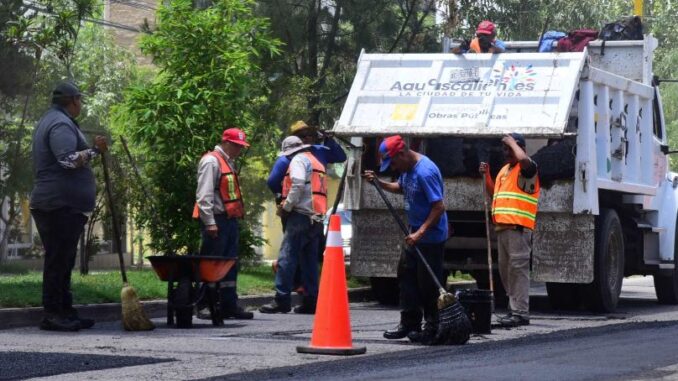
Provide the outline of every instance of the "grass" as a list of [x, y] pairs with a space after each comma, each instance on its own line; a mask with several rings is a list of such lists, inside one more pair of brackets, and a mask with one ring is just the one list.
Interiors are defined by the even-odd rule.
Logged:
[[[24, 271], [2, 268], [0, 272], [0, 308], [21, 307], [33, 307], [41, 305], [42, 272]], [[84, 276], [74, 271], [72, 277], [72, 287], [75, 304], [90, 304], [120, 302], [120, 291], [122, 283], [119, 273], [115, 271], [97, 272]], [[251, 295], [270, 294], [274, 292], [274, 276], [269, 265], [264, 265], [259, 266], [243, 267], [238, 274], [238, 292], [240, 296]], [[160, 281], [152, 270], [131, 271], [127, 272], [129, 283], [135, 288], [141, 300], [166, 299], [167, 289], [167, 284]], [[349, 288], [365, 286], [362, 280], [349, 277], [348, 282]]]

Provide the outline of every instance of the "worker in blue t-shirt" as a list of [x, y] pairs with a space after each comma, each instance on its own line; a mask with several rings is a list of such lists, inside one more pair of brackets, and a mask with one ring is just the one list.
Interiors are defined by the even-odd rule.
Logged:
[[[444, 244], [448, 237], [448, 224], [444, 201], [444, 188], [441, 174], [437, 166], [427, 157], [410, 149], [399, 135], [387, 137], [381, 144], [379, 150], [382, 159], [381, 172], [390, 168], [400, 173], [398, 182], [386, 182], [378, 178], [373, 171], [365, 171], [363, 176], [369, 181], [374, 181], [385, 190], [394, 193], [403, 193], [405, 200], [405, 205], [410, 233], [405, 240], [398, 267], [401, 314], [400, 322], [396, 328], [383, 332], [386, 339], [399, 339], [407, 337], [414, 342], [428, 342], [435, 337], [438, 321], [438, 311], [437, 307], [438, 289], [424, 265], [418, 260], [413, 244], [418, 247], [441, 283], [445, 284], [443, 277], [443, 264]], [[421, 325], [422, 315], [425, 321], [423, 331]]]

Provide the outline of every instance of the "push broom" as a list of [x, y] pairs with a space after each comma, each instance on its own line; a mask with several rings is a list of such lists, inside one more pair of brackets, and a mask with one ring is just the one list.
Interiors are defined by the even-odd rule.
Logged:
[[[418, 257], [429, 273], [439, 290], [439, 295], [437, 303], [439, 314], [439, 318], [436, 336], [431, 342], [425, 344], [434, 345], [460, 345], [464, 344], [469, 340], [472, 327], [463, 307], [454, 295], [446, 291], [426, 260], [418, 247], [415, 244], [413, 247]], [[375, 183], [376, 180], [371, 182], [377, 191], [401, 229], [405, 236], [409, 235], [409, 231], [402, 220], [386, 197], [380, 186]]]
[[102, 162], [105, 184], [105, 189], [107, 196], [112, 221], [114, 237], [120, 264], [123, 287], [121, 291], [122, 321], [124, 329], [128, 331], [141, 331], [152, 330], [156, 327], [148, 318], [142, 307], [135, 289], [129, 285], [126, 273], [122, 251], [122, 246], [119, 221], [115, 209], [110, 178], [107, 161], [107, 157], [104, 153], [102, 157]]

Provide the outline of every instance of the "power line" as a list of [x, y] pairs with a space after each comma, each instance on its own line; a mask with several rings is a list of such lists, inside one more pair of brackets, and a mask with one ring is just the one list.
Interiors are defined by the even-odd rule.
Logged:
[[[130, 31], [140, 33], [141, 31], [140, 29], [135, 27], [119, 23], [101, 19], [87, 17], [82, 20], [96, 24], [110, 27], [118, 29]], [[39, 4], [24, 1], [23, 5], [25, 7], [31, 9], [38, 12], [52, 16], [56, 16], [57, 14], [43, 7]]]

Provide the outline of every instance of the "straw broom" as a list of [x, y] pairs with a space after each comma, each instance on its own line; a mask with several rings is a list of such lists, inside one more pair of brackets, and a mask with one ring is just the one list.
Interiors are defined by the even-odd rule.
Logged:
[[123, 328], [128, 331], [141, 331], [152, 330], [156, 327], [148, 318], [142, 307], [136, 292], [128, 283], [121, 246], [121, 238], [119, 221], [116, 214], [114, 204], [110, 178], [107, 161], [107, 155], [102, 155], [102, 162], [105, 184], [105, 189], [107, 196], [112, 221], [114, 237], [118, 254], [123, 285], [121, 292], [122, 318]]

